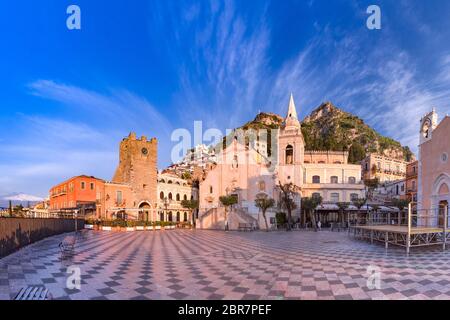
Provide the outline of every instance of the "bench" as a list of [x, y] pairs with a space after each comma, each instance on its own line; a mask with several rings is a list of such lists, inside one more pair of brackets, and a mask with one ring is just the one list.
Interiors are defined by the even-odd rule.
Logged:
[[76, 241], [76, 240], [75, 236], [66, 236], [59, 245], [60, 250], [63, 257], [67, 255], [68, 255], [72, 256], [74, 253], [74, 248]]
[[44, 287], [40, 286], [28, 286], [30, 287], [25, 287], [20, 290], [13, 300], [49, 300], [51, 299], [51, 295], [48, 290]]
[[248, 223], [239, 223], [239, 231], [252, 231], [253, 227], [252, 228], [252, 224]]

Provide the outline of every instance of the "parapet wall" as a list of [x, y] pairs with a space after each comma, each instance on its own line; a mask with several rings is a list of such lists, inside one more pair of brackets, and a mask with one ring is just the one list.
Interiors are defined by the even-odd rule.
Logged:
[[[72, 219], [38, 219], [16, 218], [0, 218], [0, 258], [12, 253], [17, 250], [32, 243], [43, 239], [47, 237], [67, 232], [75, 231], [75, 221]], [[84, 220], [77, 220], [79, 230], [84, 228]]]

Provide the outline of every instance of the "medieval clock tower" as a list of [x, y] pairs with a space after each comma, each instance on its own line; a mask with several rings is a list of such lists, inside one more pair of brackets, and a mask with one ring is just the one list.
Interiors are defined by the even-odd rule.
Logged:
[[144, 136], [137, 140], [135, 133], [131, 133], [128, 137], [123, 139], [120, 145], [120, 150], [119, 163], [112, 181], [118, 183], [124, 183], [131, 186], [132, 195], [131, 204], [136, 209], [136, 217], [143, 219], [150, 219], [156, 213], [157, 203], [157, 141], [155, 137], [149, 140]]

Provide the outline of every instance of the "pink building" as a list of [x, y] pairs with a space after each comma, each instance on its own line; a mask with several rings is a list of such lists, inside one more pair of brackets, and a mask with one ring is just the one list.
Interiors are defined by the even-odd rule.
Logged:
[[[350, 202], [355, 198], [362, 198], [364, 194], [364, 186], [361, 180], [361, 165], [347, 164], [348, 152], [305, 151], [305, 144], [293, 97], [291, 94], [287, 115], [281, 128], [271, 133], [271, 150], [270, 155], [257, 149], [239, 133], [235, 133], [235, 138], [217, 156], [217, 164], [208, 170], [206, 175], [200, 183], [199, 194], [199, 220], [198, 226], [202, 228], [223, 229], [226, 220], [231, 229], [236, 229], [240, 223], [252, 223], [262, 228], [266, 227], [259, 209], [255, 205], [255, 199], [263, 194], [278, 201], [280, 197], [280, 190], [276, 185], [293, 183], [299, 189], [293, 199], [297, 207], [292, 213], [294, 221], [298, 221], [301, 216], [301, 197], [308, 197], [320, 195], [325, 203], [335, 204], [339, 202]], [[225, 210], [218, 199], [224, 195], [235, 196], [238, 201], [231, 213], [225, 214]], [[276, 208], [269, 210], [266, 214], [269, 226], [274, 223]]]
[[[438, 115], [434, 110], [421, 118], [419, 154], [418, 197], [418, 204], [419, 210], [426, 210], [430, 209], [436, 213], [438, 209], [442, 213], [445, 207], [448, 207], [450, 200], [450, 162], [449, 158], [450, 152], [450, 117], [446, 116], [438, 125]], [[443, 222], [436, 219], [435, 223], [443, 224]], [[443, 216], [441, 213], [440, 219], [441, 221]]]

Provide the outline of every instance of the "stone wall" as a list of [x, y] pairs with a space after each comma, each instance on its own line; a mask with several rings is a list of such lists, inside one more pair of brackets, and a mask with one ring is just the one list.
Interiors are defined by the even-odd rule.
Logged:
[[[75, 227], [75, 222], [71, 219], [38, 219], [16, 218], [0, 218], [0, 257], [3, 257], [27, 245], [53, 235], [74, 231]], [[84, 220], [78, 220], [78, 228], [79, 230], [84, 228]]]
[[132, 196], [131, 203], [127, 207], [137, 208], [145, 202], [153, 209], [156, 209], [157, 197], [157, 139], [153, 138], [149, 140], [144, 136], [137, 140], [135, 132], [131, 134], [120, 143], [120, 147], [119, 164], [113, 178], [113, 183], [124, 183], [131, 186]]

